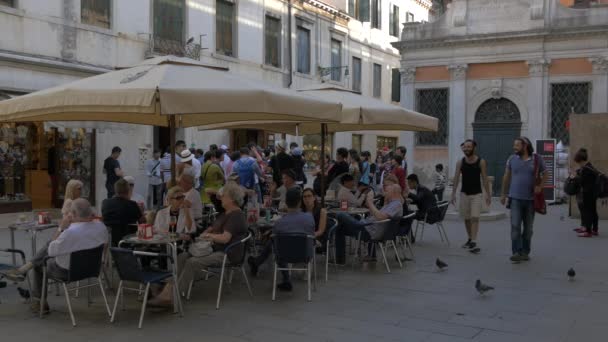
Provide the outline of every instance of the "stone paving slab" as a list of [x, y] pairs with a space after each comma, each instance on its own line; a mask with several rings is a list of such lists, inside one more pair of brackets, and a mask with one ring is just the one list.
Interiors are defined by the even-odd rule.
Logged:
[[[311, 303], [306, 301], [306, 283], [296, 275], [293, 293], [279, 293], [275, 302], [271, 301], [271, 269], [267, 266], [257, 279], [252, 280], [254, 298], [250, 298], [239, 276], [235, 276], [233, 284], [226, 286], [220, 310], [215, 310], [217, 279], [198, 283], [193, 290], [192, 301], [184, 302], [185, 312], [183, 319], [162, 309], [148, 310], [142, 331], [137, 329], [140, 304], [132, 293], [126, 297], [126, 311], [118, 311], [116, 323], [110, 324], [98, 293], [94, 290], [94, 302], [89, 308], [84, 298], [74, 299], [73, 304], [78, 326], [71, 327], [64, 298], [51, 295], [49, 299], [53, 312], [42, 320], [32, 313], [16, 294], [15, 284], [0, 290], [0, 332], [14, 340], [30, 341], [44, 336], [45, 341], [130, 341], [143, 338], [150, 341], [190, 341], [194, 338], [215, 341], [239, 342], [254, 341], [346, 341], [495, 342], [508, 341], [529, 342], [606, 341], [608, 334], [608, 271], [604, 265], [608, 257], [608, 232], [601, 231], [608, 221], [600, 221], [600, 236], [592, 239], [578, 239], [572, 231], [578, 221], [561, 218], [566, 208], [552, 206], [548, 216], [537, 216], [531, 262], [513, 266], [508, 260], [510, 253], [510, 229], [508, 219], [491, 222], [482, 222], [479, 243], [482, 249], [481, 255], [473, 255], [459, 247], [465, 240], [463, 223], [456, 221], [444, 223], [451, 242], [450, 248], [441, 242], [435, 228], [427, 228], [423, 242], [415, 246], [416, 262], [408, 262], [405, 269], [400, 269], [391, 254], [391, 274], [387, 274], [382, 264], [330, 269], [330, 282], [324, 283], [322, 264], [319, 259], [319, 285]], [[15, 217], [0, 215], [0, 247], [9, 247], [9, 233], [4, 227]], [[481, 298], [472, 286], [478, 278], [496, 287], [496, 290]], [[28, 237], [23, 232], [17, 232], [17, 246], [30, 255]], [[438, 257], [450, 264], [446, 271], [439, 273], [433, 264]], [[568, 281], [565, 272], [570, 267], [574, 267], [578, 274], [575, 281]], [[42, 246], [52, 232], [44, 232], [37, 245]], [[10, 262], [10, 257], [0, 253], [0, 262]], [[110, 300], [113, 305], [114, 294], [110, 294]]]

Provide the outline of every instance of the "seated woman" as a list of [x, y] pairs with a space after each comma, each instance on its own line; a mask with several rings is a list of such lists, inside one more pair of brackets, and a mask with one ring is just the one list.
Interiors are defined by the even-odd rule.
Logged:
[[[182, 253], [178, 258], [178, 262], [179, 284], [182, 289], [186, 288], [201, 270], [213, 266], [221, 266], [225, 254], [224, 249], [229, 245], [243, 238], [247, 233], [247, 226], [246, 217], [240, 208], [242, 204], [244, 194], [242, 190], [238, 185], [231, 182], [222, 188], [221, 194], [221, 201], [225, 212], [214, 221], [213, 225], [203, 232], [199, 237], [212, 243], [213, 251], [211, 254], [205, 256], [197, 257], [192, 256], [188, 253]], [[172, 297], [173, 289], [169, 282], [160, 294], [149, 302], [150, 305], [165, 306], [172, 305], [173, 295]], [[229, 260], [236, 262], [240, 261], [245, 251], [244, 245], [230, 251], [228, 255]]]
[[326, 241], [325, 231], [326, 233], [327, 219], [327, 210], [321, 207], [319, 202], [317, 200], [313, 189], [309, 188], [305, 188], [302, 194], [302, 208], [301, 208], [303, 212], [311, 213], [313, 215], [315, 223], [315, 237], [322, 242]]
[[153, 226], [155, 233], [168, 232], [170, 223], [174, 219], [177, 224], [176, 229], [176, 233], [188, 233], [192, 232], [194, 226], [189, 204], [184, 200], [185, 196], [182, 188], [178, 186], [174, 186], [167, 191], [167, 198], [168, 206], [158, 211], [155, 218]]

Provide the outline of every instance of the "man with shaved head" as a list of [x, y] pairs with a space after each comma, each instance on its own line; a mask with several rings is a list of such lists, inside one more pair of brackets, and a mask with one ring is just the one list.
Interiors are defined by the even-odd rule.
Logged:
[[373, 224], [374, 222], [389, 219], [396, 219], [403, 215], [402, 189], [398, 184], [385, 186], [384, 201], [385, 205], [381, 209], [377, 209], [374, 205], [372, 197], [367, 197], [366, 202], [367, 206], [370, 210], [370, 217], [360, 221], [356, 219], [348, 213], [338, 213], [336, 217], [339, 223], [336, 232], [335, 242], [336, 244], [336, 262], [339, 264], [345, 264], [345, 236], [357, 237], [361, 232], [361, 241], [368, 241], [372, 239], [377, 239], [382, 237], [387, 226], [387, 223]]

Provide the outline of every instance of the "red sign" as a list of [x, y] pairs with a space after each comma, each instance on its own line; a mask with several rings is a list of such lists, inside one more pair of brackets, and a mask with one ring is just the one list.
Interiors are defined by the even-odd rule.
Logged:
[[544, 145], [544, 151], [547, 152], [554, 152], [554, 150], [555, 144], [552, 142], [545, 142]]

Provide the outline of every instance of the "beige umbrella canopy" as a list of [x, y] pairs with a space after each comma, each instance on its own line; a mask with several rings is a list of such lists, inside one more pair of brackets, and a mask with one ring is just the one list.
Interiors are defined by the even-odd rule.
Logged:
[[[327, 133], [365, 130], [378, 131], [437, 131], [438, 123], [437, 118], [426, 115], [397, 106], [386, 103], [380, 100], [366, 97], [352, 91], [330, 86], [322, 88], [303, 90], [299, 92], [321, 99], [338, 101], [343, 104], [338, 123], [326, 123], [274, 121], [255, 120], [207, 125], [199, 128], [206, 130], [217, 129], [263, 129], [269, 131], [294, 135], [321, 134], [321, 168], [324, 169], [325, 137]], [[321, 182], [322, 193], [325, 189], [324, 178]], [[325, 196], [322, 196], [322, 204]]]
[[[438, 122], [436, 118], [381, 101], [377, 99], [366, 97], [352, 91], [330, 86], [329, 87], [305, 90], [299, 92], [320, 99], [329, 101], [333, 100], [342, 103], [342, 109], [339, 119], [339, 123], [327, 123], [327, 133], [368, 130], [373, 131], [437, 131]], [[264, 120], [251, 120], [207, 125], [200, 128], [205, 130], [218, 129], [263, 129], [274, 132], [295, 135], [318, 134], [321, 130], [321, 124], [312, 122], [295, 122]]]
[[[35, 121], [97, 121], [166, 126], [170, 128], [171, 149], [174, 150], [175, 128], [251, 120], [279, 120], [283, 122], [336, 122], [342, 105], [338, 102], [313, 98], [281, 87], [275, 87], [231, 73], [225, 68], [206, 65], [190, 59], [165, 56], [147, 60], [135, 66], [106, 73], [33, 93], [9, 100], [0, 102], [0, 122]], [[172, 152], [172, 176], [174, 176], [175, 160]]]
[[147, 60], [133, 67], [114, 71], [51, 88], [9, 100], [0, 102], [0, 122], [31, 121], [102, 121], [165, 126], [169, 125], [168, 116], [176, 115], [177, 126], [187, 127], [247, 120], [268, 120], [334, 122], [341, 107], [338, 101], [312, 98], [285, 88], [275, 87], [256, 80], [250, 80], [229, 72], [224, 68], [205, 65], [190, 59], [166, 56]]

